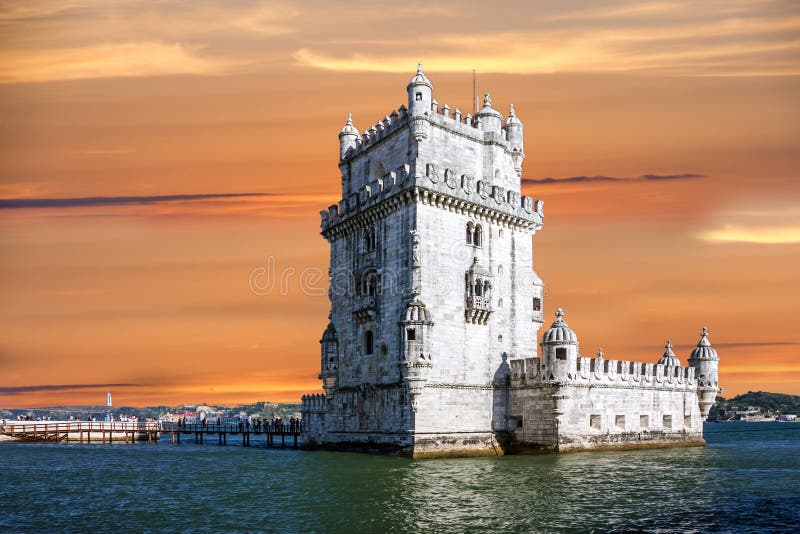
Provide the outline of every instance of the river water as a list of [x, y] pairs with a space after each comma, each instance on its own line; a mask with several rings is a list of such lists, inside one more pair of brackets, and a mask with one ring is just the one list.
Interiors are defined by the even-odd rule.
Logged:
[[0, 529], [4, 532], [124, 530], [134, 532], [162, 531], [323, 532], [656, 532], [797, 532], [800, 521], [800, 423], [719, 423], [706, 425], [707, 447], [489, 458], [417, 460], [346, 453], [314, 452], [259, 448], [254, 438], [251, 448], [242, 448], [233, 438], [225, 448], [208, 439], [206, 445], [135, 444], [0, 444]]

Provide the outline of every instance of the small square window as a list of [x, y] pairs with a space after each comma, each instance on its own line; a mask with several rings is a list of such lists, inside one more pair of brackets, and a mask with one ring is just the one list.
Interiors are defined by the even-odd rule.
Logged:
[[663, 427], [669, 429], [673, 428], [672, 427], [672, 416], [670, 415], [663, 415]]
[[599, 415], [590, 415], [590, 424], [591, 428], [599, 430], [601, 427], [601, 416]]
[[416, 101], [421, 101], [422, 99], [422, 93], [416, 93], [415, 98]]

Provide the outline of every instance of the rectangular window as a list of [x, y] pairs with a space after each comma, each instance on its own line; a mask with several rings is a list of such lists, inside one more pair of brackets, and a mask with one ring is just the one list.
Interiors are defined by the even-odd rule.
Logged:
[[671, 429], [672, 427], [672, 416], [670, 415], [663, 415], [663, 427], [667, 429]]
[[567, 358], [567, 349], [565, 348], [557, 348], [556, 351], [556, 359], [561, 360], [566, 360]]
[[407, 340], [412, 341], [416, 339], [416, 333], [414, 328], [408, 328], [407, 331]]
[[625, 429], [625, 416], [623, 415], [617, 415], [615, 418], [615, 426], [620, 429]]
[[640, 415], [640, 421], [639, 426], [640, 424], [640, 429], [645, 429], [649, 428], [649, 416], [647, 415]]
[[594, 429], [599, 430], [601, 429], [601, 416], [599, 415], [590, 415], [590, 427]]
[[534, 297], [533, 300], [533, 310], [536, 311], [541, 311], [541, 299], [538, 297]]

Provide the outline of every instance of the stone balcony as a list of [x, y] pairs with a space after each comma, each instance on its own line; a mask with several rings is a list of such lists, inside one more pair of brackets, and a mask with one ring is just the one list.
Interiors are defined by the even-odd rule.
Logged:
[[466, 300], [466, 320], [471, 323], [476, 324], [486, 324], [493, 311], [490, 297], [480, 296], [469, 296]]
[[358, 297], [353, 311], [353, 315], [359, 323], [374, 321], [377, 315], [377, 298], [373, 295], [362, 295]]

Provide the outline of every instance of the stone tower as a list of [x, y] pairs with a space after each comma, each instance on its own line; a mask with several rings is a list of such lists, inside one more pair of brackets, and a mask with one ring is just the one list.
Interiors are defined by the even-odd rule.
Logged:
[[433, 97], [433, 86], [420, 65], [407, 87], [408, 102], [359, 134], [350, 116], [339, 135], [342, 201], [322, 212], [322, 236], [330, 243], [330, 322], [321, 339], [321, 374], [325, 395], [304, 396], [303, 412], [307, 444], [330, 448], [394, 451], [413, 456], [482, 453], [496, 449], [498, 436], [507, 431], [509, 360], [537, 357], [537, 333], [542, 321], [542, 283], [533, 270], [532, 237], [543, 224], [542, 203], [520, 195], [523, 154], [523, 126], [512, 106], [506, 119], [493, 107], [488, 93], [475, 116], [439, 103]]

